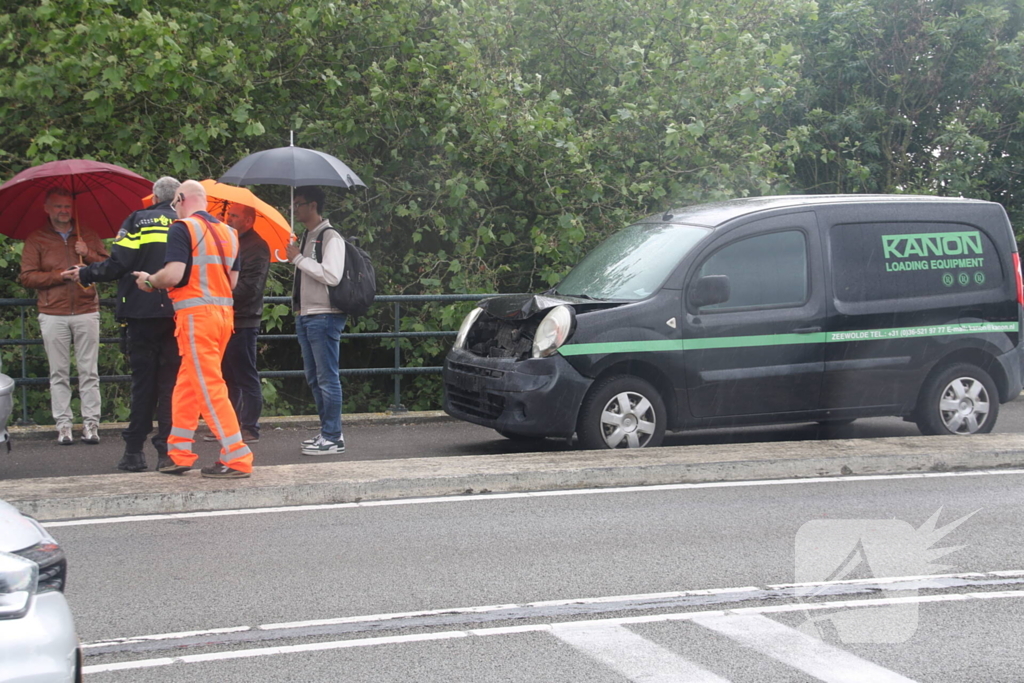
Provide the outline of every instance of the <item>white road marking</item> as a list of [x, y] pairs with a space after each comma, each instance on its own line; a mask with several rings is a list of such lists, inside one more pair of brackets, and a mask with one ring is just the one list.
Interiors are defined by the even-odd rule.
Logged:
[[441, 615], [449, 615], [483, 613], [495, 611], [517, 609], [522, 606], [513, 604], [447, 609], [427, 610], [414, 612], [382, 614], [290, 622], [266, 624], [256, 627], [261, 630], [289, 629], [357, 623], [375, 621], [381, 621]]
[[[970, 573], [924, 575], [893, 577], [886, 577], [855, 579], [849, 579], [829, 581], [780, 584], [769, 584], [768, 588], [774, 589], [797, 588], [821, 586], [862, 585], [882, 585], [890, 583], [901, 583], [951, 578], [960, 579], [986, 579], [986, 573], [968, 572]], [[1015, 571], [1004, 571], [988, 572], [987, 575], [1000, 578], [1014, 578], [1024, 575], [1024, 571], [1013, 570]]]
[[92, 643], [85, 643], [80, 646], [84, 649], [121, 644], [125, 644], [141, 642], [149, 642], [189, 638], [195, 636], [205, 636], [221, 634], [244, 632], [252, 629], [248, 626], [216, 628], [202, 630], [156, 634], [118, 638]]
[[257, 626], [262, 630], [289, 629], [377, 621], [384, 621], [394, 619], [493, 612], [503, 610], [516, 610], [573, 605], [596, 605], [615, 602], [681, 598], [731, 593], [755, 592], [762, 589], [755, 587], [735, 587], [737, 588], [704, 589], [685, 591], [570, 599], [531, 602], [523, 604], [508, 604], [427, 610], [414, 612], [381, 614], [268, 624]]
[[730, 639], [827, 683], [861, 683], [868, 680], [874, 683], [913, 683], [912, 680], [759, 614], [726, 614], [693, 617], [692, 622], [723, 635]]
[[164, 666], [180, 663], [185, 664], [198, 663], [276, 655], [403, 643], [441, 640], [468, 637], [470, 633], [456, 631], [400, 636], [358, 639], [342, 641], [320, 642], [289, 646], [282, 646], [191, 655], [186, 655], [179, 657], [133, 661], [83, 667], [83, 673], [87, 674]]
[[632, 681], [647, 683], [729, 683], [727, 680], [640, 636], [619, 625], [579, 626], [558, 624], [552, 626], [551, 631], [553, 635]]
[[[766, 589], [750, 586], [626, 595], [540, 601], [520, 604], [504, 604], [389, 613], [263, 624], [254, 627], [241, 626], [116, 638], [85, 643], [83, 649], [93, 649], [113, 645], [149, 641], [167, 640], [235, 632], [244, 632], [253, 628], [265, 631], [395, 620], [445, 615], [481, 614], [498, 611], [576, 605], [597, 605], [607, 603], [668, 599], [728, 594], [735, 594], [739, 601], [745, 593], [755, 593]], [[1024, 570], [1004, 570], [998, 571], [922, 576], [893, 577], [798, 584], [773, 584], [765, 587], [770, 590], [813, 585], [818, 586], [860, 584], [879, 587], [891, 591], [949, 588], [939, 583], [927, 584], [932, 579], [957, 579], [981, 581], [1006, 578], [1010, 579], [1024, 576]], [[985, 592], [978, 595], [989, 595], [996, 592]]]
[[[680, 621], [695, 621], [702, 618], [791, 612], [856, 607], [861, 608], [905, 603], [938, 602], [995, 599], [1024, 599], [1024, 590], [946, 595], [921, 596], [898, 598], [835, 601], [815, 603], [797, 603], [782, 605], [693, 612], [661, 614], [619, 618], [503, 627], [441, 632], [402, 636], [374, 638], [362, 638], [280, 647], [255, 648], [206, 654], [130, 661], [84, 667], [83, 672], [87, 674], [119, 670], [152, 668], [177, 663], [194, 663], [313, 651], [458, 638], [470, 636], [483, 637], [538, 632], [550, 632], [554, 628], [624, 626], [628, 625]], [[887, 680], [868, 678], [874, 682]]]
[[947, 472], [888, 475], [858, 475], [831, 477], [723, 482], [713, 482], [587, 489], [578, 489], [512, 493], [468, 495], [343, 503], [223, 510], [214, 511], [141, 515], [46, 522], [43, 526], [50, 528], [213, 517], [334, 510], [356, 508], [381, 507], [430, 504], [481, 502], [516, 499], [624, 493], [638, 493], [711, 488], [730, 488], [849, 482], [979, 476], [1024, 475], [1024, 470], [980, 470], [968, 472]]

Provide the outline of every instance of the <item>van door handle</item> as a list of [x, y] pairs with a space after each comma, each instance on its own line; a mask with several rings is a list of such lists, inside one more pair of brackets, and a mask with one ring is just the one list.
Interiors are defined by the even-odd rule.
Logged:
[[798, 334], [804, 334], [817, 333], [822, 331], [822, 328], [819, 326], [813, 326], [809, 327], [799, 328], [793, 330], [792, 332]]

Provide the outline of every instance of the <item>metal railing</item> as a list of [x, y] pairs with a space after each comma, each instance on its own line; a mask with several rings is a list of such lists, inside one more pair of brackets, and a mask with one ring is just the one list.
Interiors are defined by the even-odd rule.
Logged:
[[[491, 294], [448, 295], [380, 295], [375, 298], [375, 305], [392, 305], [392, 317], [393, 331], [342, 333], [341, 339], [405, 339], [454, 337], [458, 331], [444, 331], [402, 332], [401, 327], [401, 304], [448, 303], [479, 300], [497, 295]], [[36, 306], [36, 299], [0, 298], [0, 307], [19, 306], [20, 328], [20, 339], [0, 339], [0, 346], [21, 346], [21, 376], [16, 378], [7, 367], [4, 372], [14, 379], [15, 387], [21, 389], [22, 423], [28, 423], [27, 389], [32, 386], [49, 386], [49, 377], [28, 377], [26, 347], [44, 344], [41, 339], [26, 339], [25, 309]], [[441, 374], [441, 366], [421, 367], [403, 367], [401, 363], [401, 343], [394, 343], [394, 361], [392, 367], [364, 368], [340, 368], [339, 373], [343, 376], [374, 375], [391, 375], [394, 379], [393, 405], [388, 409], [395, 412], [405, 412], [401, 397], [401, 376], [409, 375]], [[305, 377], [303, 370], [271, 370], [258, 372], [261, 378]], [[297, 341], [297, 334], [259, 334], [258, 339], [266, 341], [289, 340]], [[131, 375], [100, 375], [100, 383], [117, 382], [130, 382]], [[291, 304], [291, 297], [281, 296], [277, 297], [264, 297], [264, 304]], [[119, 344], [122, 340], [117, 337], [101, 337], [100, 344]], [[101, 299], [101, 305], [114, 307], [115, 299]]]

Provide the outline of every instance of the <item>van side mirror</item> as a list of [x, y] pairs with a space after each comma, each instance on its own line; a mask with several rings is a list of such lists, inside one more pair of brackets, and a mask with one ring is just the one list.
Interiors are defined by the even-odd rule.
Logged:
[[726, 302], [730, 297], [731, 293], [729, 279], [727, 275], [710, 275], [699, 278], [689, 289], [689, 302], [692, 307], [698, 309], [703, 307]]

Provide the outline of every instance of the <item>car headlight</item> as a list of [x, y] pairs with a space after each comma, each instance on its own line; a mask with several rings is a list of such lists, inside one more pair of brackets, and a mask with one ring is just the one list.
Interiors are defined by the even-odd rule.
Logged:
[[465, 348], [466, 339], [470, 330], [484, 309], [476, 307], [465, 317], [461, 325], [454, 343], [453, 349], [458, 350]]
[[566, 341], [572, 329], [573, 317], [571, 310], [566, 305], [561, 305], [552, 309], [543, 319], [537, 329], [533, 344], [533, 357], [538, 358], [550, 356]]
[[38, 566], [35, 562], [7, 552], [0, 552], [0, 619], [17, 619], [22, 617], [27, 613], [32, 595], [36, 592], [38, 580]]

